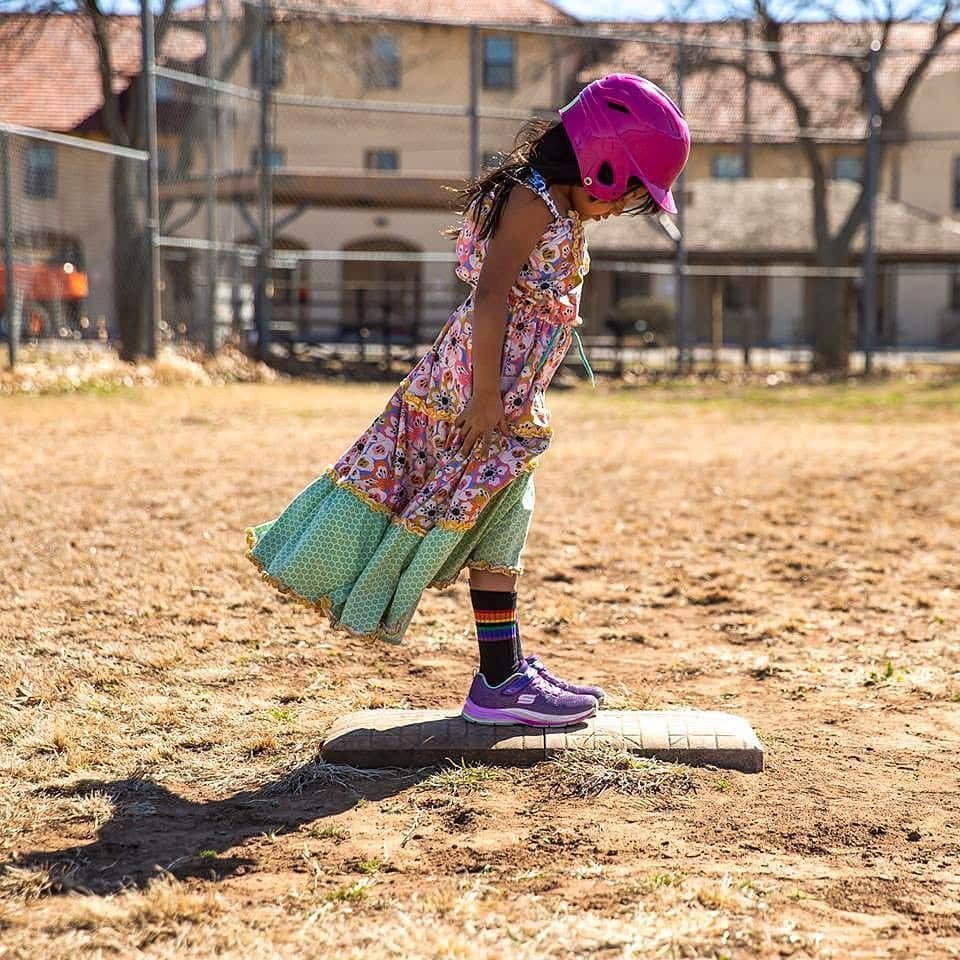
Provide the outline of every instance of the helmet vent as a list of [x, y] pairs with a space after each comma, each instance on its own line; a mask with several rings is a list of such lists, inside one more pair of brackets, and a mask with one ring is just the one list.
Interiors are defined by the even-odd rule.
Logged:
[[629, 114], [629, 110], [628, 107], [621, 103], [613, 101], [607, 100], [607, 106], [611, 109], [621, 112], [625, 114]]
[[596, 177], [599, 182], [607, 186], [613, 185], [614, 177], [612, 167], [608, 161], [604, 161], [598, 170]]

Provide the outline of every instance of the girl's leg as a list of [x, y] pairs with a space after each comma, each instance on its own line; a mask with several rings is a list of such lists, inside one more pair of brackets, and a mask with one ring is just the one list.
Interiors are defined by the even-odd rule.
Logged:
[[471, 600], [474, 610], [480, 658], [480, 670], [489, 685], [497, 686], [520, 669], [523, 658], [516, 616], [516, 576], [475, 569], [470, 569]]
[[470, 585], [471, 589], [482, 590], [516, 592], [517, 575], [510, 575], [479, 569], [471, 569], [469, 571]]

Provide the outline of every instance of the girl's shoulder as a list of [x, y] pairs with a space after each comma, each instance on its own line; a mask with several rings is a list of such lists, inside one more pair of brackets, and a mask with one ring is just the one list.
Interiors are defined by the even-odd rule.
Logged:
[[569, 205], [564, 197], [550, 188], [541, 174], [534, 168], [524, 180], [520, 181], [528, 190], [520, 192], [534, 194], [545, 204], [554, 219], [565, 219], [569, 213]]

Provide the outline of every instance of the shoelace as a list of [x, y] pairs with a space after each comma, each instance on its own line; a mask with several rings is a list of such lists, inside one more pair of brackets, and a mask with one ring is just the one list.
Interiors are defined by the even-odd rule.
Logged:
[[501, 692], [505, 695], [513, 695], [530, 686], [549, 703], [556, 704], [560, 702], [562, 695], [558, 690], [553, 687], [533, 668], [528, 666], [524, 672], [525, 673]]
[[524, 689], [531, 684], [538, 675], [532, 668], [527, 667], [519, 678], [502, 691], [504, 695], [512, 695], [517, 693]]

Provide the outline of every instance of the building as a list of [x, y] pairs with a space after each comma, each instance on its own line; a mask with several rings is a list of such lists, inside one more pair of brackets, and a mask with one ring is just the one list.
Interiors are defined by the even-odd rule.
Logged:
[[[677, 96], [677, 37], [718, 42], [726, 46], [685, 50], [684, 107], [695, 140], [685, 177], [688, 190], [685, 229], [694, 263], [722, 265], [728, 275], [736, 264], [802, 269], [815, 266], [811, 219], [811, 175], [794, 109], [771, 78], [768, 54], [742, 46], [761, 40], [755, 24], [732, 23], [662, 24], [651, 28], [674, 41], [671, 45], [629, 40], [577, 75], [580, 85], [615, 71], [641, 73]], [[875, 343], [890, 346], [955, 346], [960, 340], [960, 156], [960, 35], [952, 36], [917, 86], [905, 112], [885, 129], [878, 202], [878, 254], [881, 271]], [[809, 108], [807, 125], [829, 182], [829, 218], [834, 231], [851, 207], [863, 178], [866, 123], [858, 61], [795, 52], [783, 54], [784, 71]], [[810, 335], [809, 301], [812, 278], [799, 276], [751, 277], [746, 274], [693, 280], [692, 317], [701, 339], [710, 329], [718, 285], [732, 341], [777, 344], [804, 342]], [[903, 23], [894, 25], [886, 42], [892, 51], [880, 59], [876, 85], [881, 103], [889, 105], [932, 38], [932, 23]], [[785, 26], [782, 41], [798, 50], [864, 51], [878, 29], [868, 24], [807, 22]], [[640, 261], [664, 257], [664, 238], [655, 230], [629, 229], [611, 219], [590, 232], [594, 261], [628, 258]], [[616, 310], [618, 286], [596, 278], [591, 311], [597, 320]], [[639, 275], [632, 285], [621, 280], [619, 289], [631, 296], [646, 283], [659, 295], [673, 295], [670, 277]], [[855, 328], [859, 285], [849, 278], [846, 283], [851, 327]], [[859, 231], [846, 266], [860, 266], [863, 230]], [[608, 31], [634, 30], [623, 24], [604, 24]], [[744, 317], [751, 317], [752, 335], [744, 333]], [[606, 298], [595, 287], [608, 289]]]
[[[287, 0], [276, 5], [271, 166], [276, 171], [274, 317], [281, 326], [341, 337], [388, 322], [397, 334], [436, 329], [462, 294], [449, 264], [451, 212], [410, 202], [439, 179], [456, 183], [509, 147], [523, 115], [550, 116], [593, 77], [617, 70], [641, 73], [676, 95], [676, 36], [723, 41], [723, 50], [689, 47], [684, 92], [695, 143], [686, 175], [684, 236], [700, 277], [691, 281], [693, 319], [701, 338], [711, 331], [720, 298], [726, 339], [775, 344], [807, 339], [809, 284], [801, 274], [816, 262], [810, 231], [810, 181], [794, 115], [773, 84], [756, 75], [747, 83], [737, 62], [762, 76], [764, 54], [736, 48], [754, 28], [740, 24], [597, 24], [603, 38], [569, 37], [546, 32], [578, 24], [546, 0], [492, 0], [474, 14], [447, 0]], [[934, 62], [895, 129], [888, 130], [880, 183], [879, 255], [882, 271], [879, 341], [890, 346], [955, 344], [960, 306], [960, 244], [955, 222], [960, 206], [960, 40], [954, 38]], [[259, 160], [259, 119], [255, 92], [262, 74], [251, 6], [228, 0], [214, 31], [213, 70], [237, 88], [220, 92], [216, 105], [217, 238], [252, 250], [257, 241], [256, 170]], [[181, 330], [203, 305], [204, 258], [188, 244], [205, 236], [204, 157], [196, 126], [204, 106], [198, 88], [163, 77], [158, 85], [164, 232], [174, 238], [164, 249], [165, 316]], [[79, 17], [53, 17], [45, 22], [46, 40], [0, 55], [0, 120], [101, 138], [95, 51]], [[613, 219], [588, 226], [594, 267], [583, 305], [587, 333], [605, 334], [606, 322], [626, 298], [672, 299], [672, 243], [652, 221]], [[818, 93], [809, 122], [830, 181], [830, 216], [839, 218], [852, 204], [862, 172], [863, 111], [849, 63], [788, 53], [785, 66]], [[100, 223], [111, 202], [101, 163], [99, 179], [77, 166], [79, 213], [55, 213], [106, 249]], [[205, 52], [200, 6], [183, 11], [165, 39], [162, 62], [197, 72]], [[856, 24], [804, 23], [790, 26], [783, 39], [791, 44], [852, 49], [865, 47], [869, 29]], [[139, 69], [137, 19], [111, 18], [119, 52], [115, 89], [125, 90]], [[884, 60], [879, 75], [880, 96], [887, 102], [916, 55], [897, 54]], [[902, 24], [890, 36], [891, 47], [917, 49], [928, 39], [929, 24]], [[88, 259], [106, 279], [110, 256], [86, 241]], [[39, 147], [30, 161], [40, 183], [51, 154]], [[636, 41], [622, 34], [659, 30], [669, 42]], [[624, 261], [657, 265], [646, 273], [611, 268]], [[856, 284], [846, 278], [851, 316], [856, 314]], [[471, 103], [471, 43], [475, 52], [476, 96]], [[357, 182], [369, 200], [344, 199]], [[758, 263], [778, 270], [778, 276], [755, 276]], [[857, 267], [860, 247], [854, 244], [848, 266]], [[57, 57], [69, 40], [71, 56]]]

